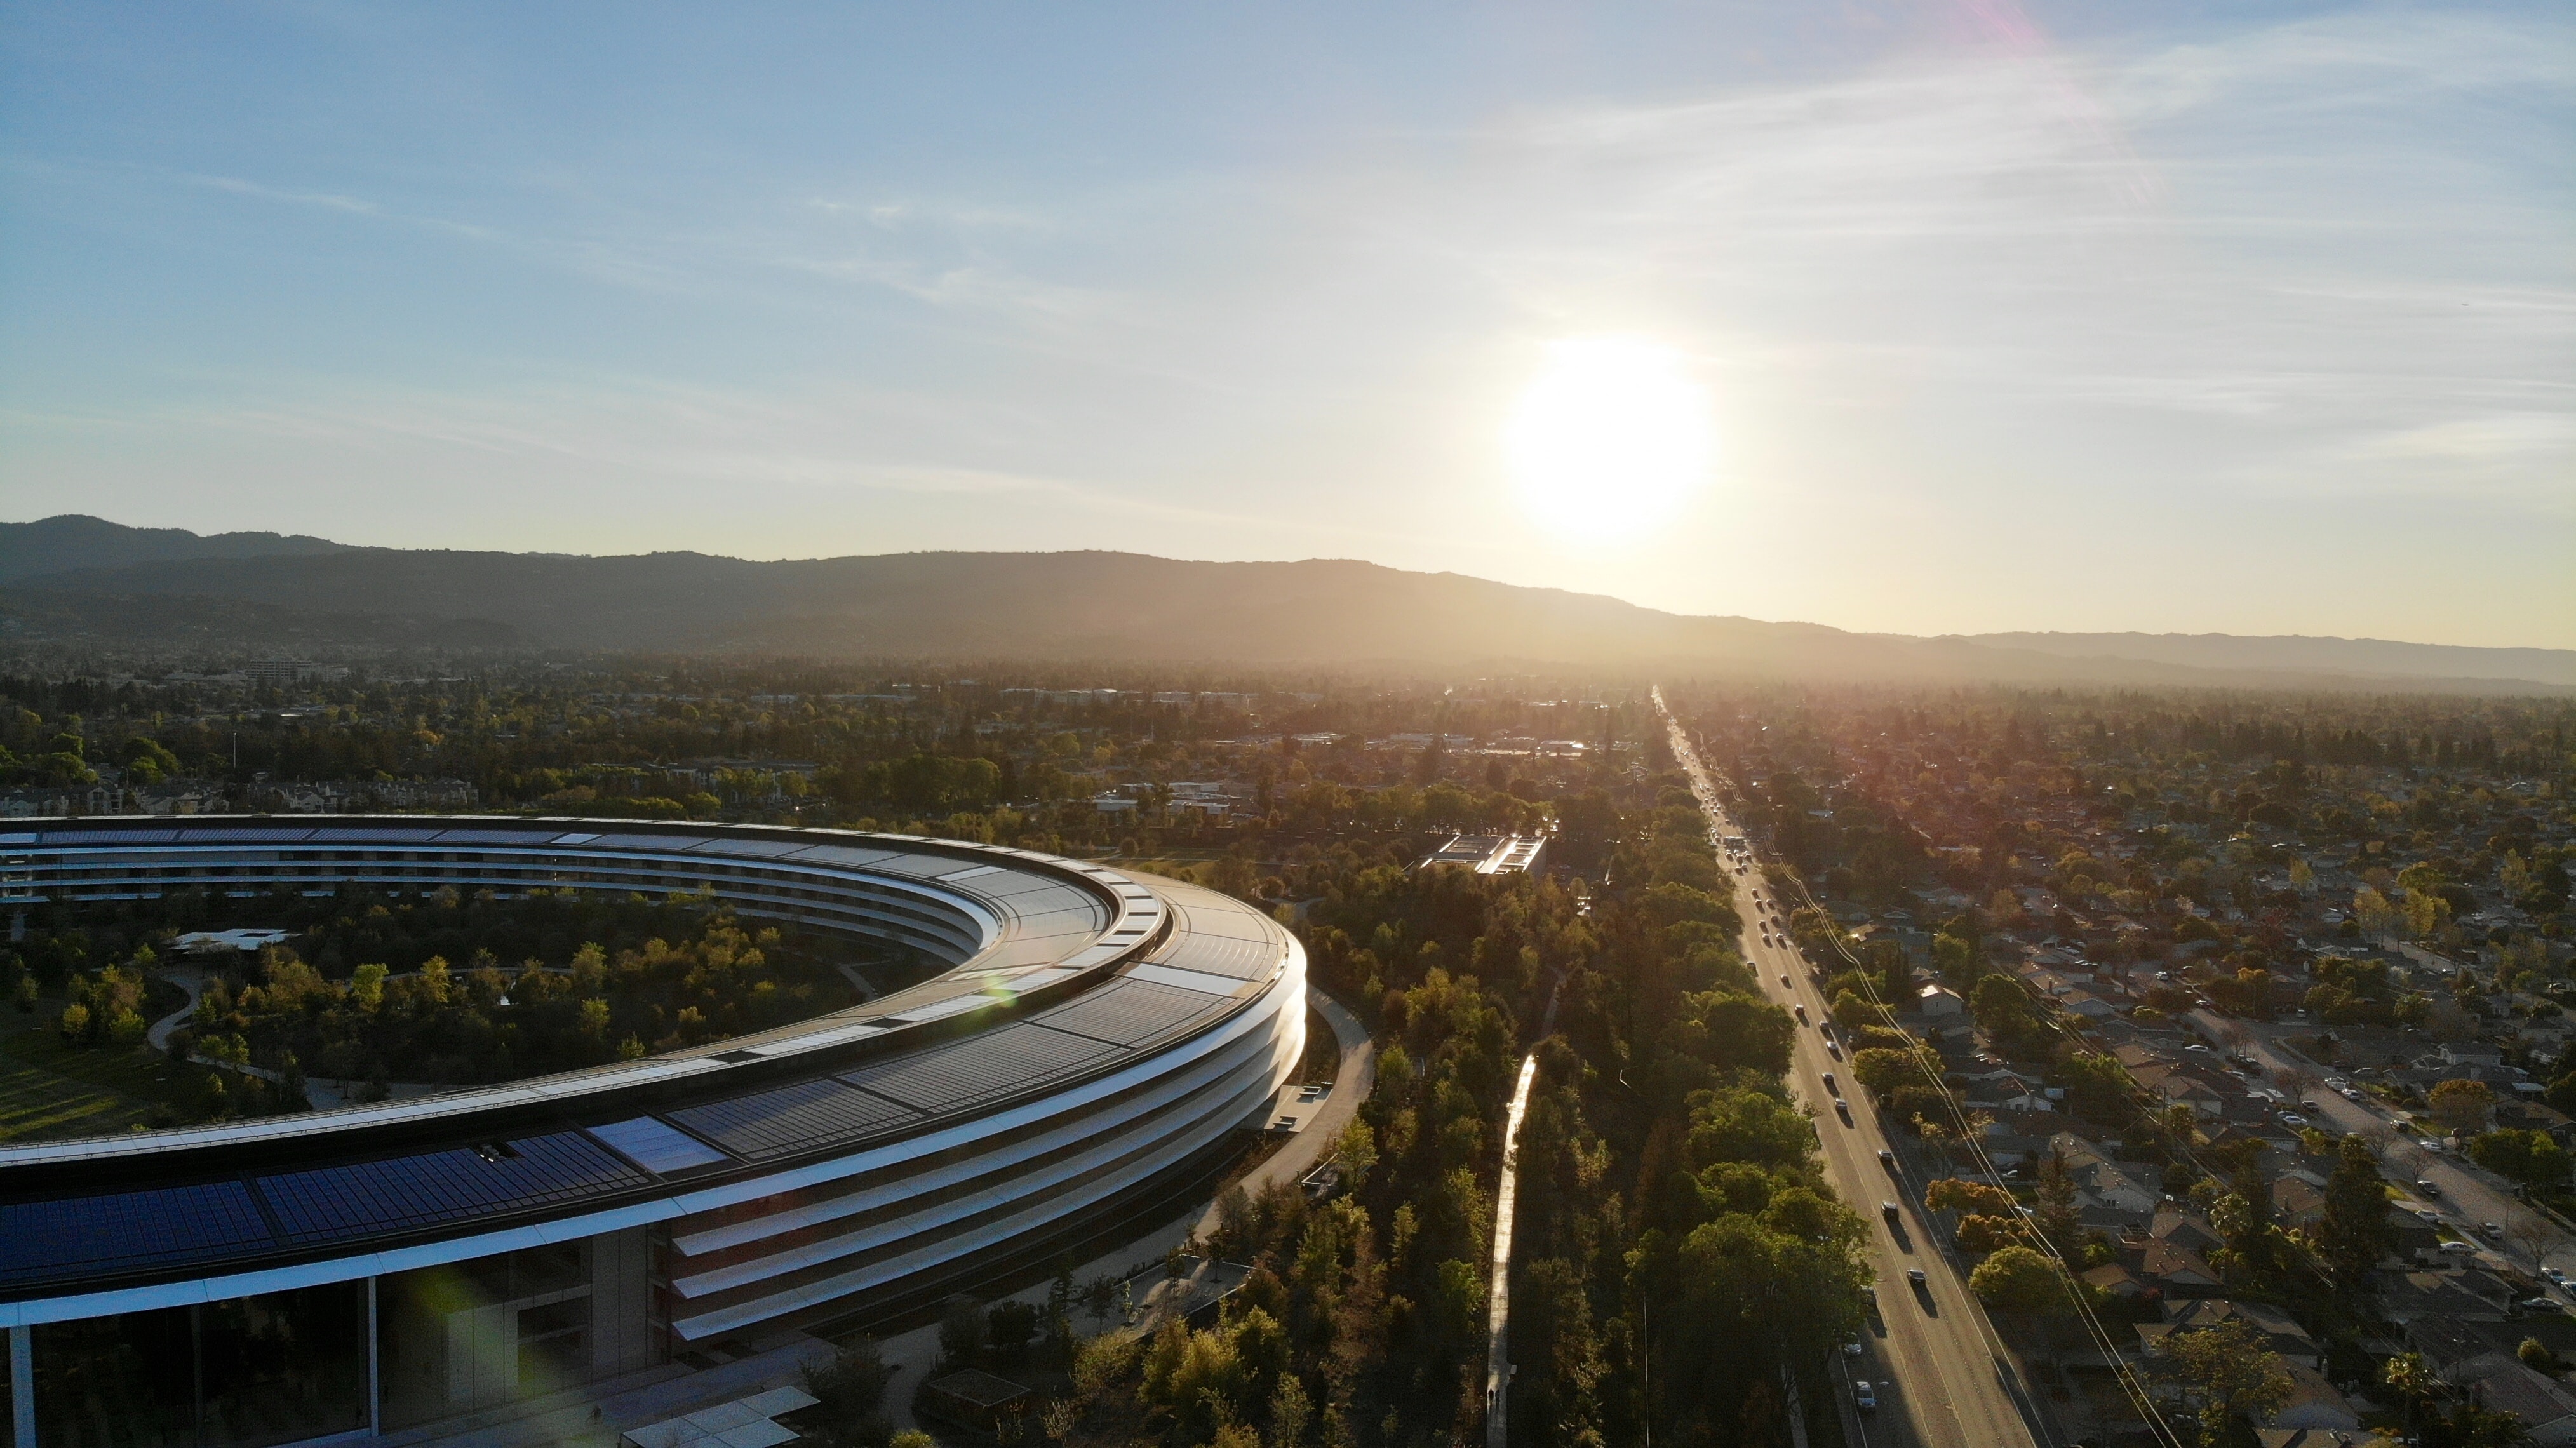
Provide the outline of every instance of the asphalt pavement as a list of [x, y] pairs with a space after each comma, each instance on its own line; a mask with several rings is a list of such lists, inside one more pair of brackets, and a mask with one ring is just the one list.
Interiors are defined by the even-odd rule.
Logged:
[[[1769, 997], [1806, 1014], [1794, 1038], [1790, 1086], [1814, 1110], [1824, 1172], [1839, 1195], [1868, 1220], [1877, 1305], [1863, 1338], [1863, 1356], [1844, 1359], [1837, 1381], [1867, 1380], [1876, 1388], [1877, 1407], [1866, 1414], [1855, 1409], [1848, 1388], [1839, 1388], [1847, 1431], [1864, 1448], [2036, 1448], [2043, 1442], [2024, 1413], [2025, 1379], [1956, 1268], [1938, 1246], [1938, 1229], [1921, 1205], [1922, 1182], [1904, 1173], [1901, 1154], [1821, 1029], [1830, 1019], [1821, 991], [1785, 932], [1786, 912], [1774, 908], [1758, 867], [1725, 856], [1744, 924], [1743, 951]], [[1672, 743], [1718, 836], [1741, 834], [1720, 806], [1713, 782], [1676, 724]], [[1833, 1072], [1851, 1116], [1846, 1126], [1822, 1077]], [[1880, 1208], [1889, 1201], [1898, 1208], [1892, 1225]], [[1881, 1165], [1881, 1151], [1896, 1154], [1897, 1168]], [[1923, 1285], [1909, 1284], [1913, 1270], [1924, 1272]]]
[[[2478, 1243], [2485, 1254], [2528, 1272], [2547, 1266], [2576, 1273], [2576, 1241], [2543, 1215], [2520, 1203], [2501, 1180], [2447, 1153], [2424, 1149], [2396, 1114], [2366, 1092], [2358, 1103], [2321, 1084], [2304, 1094], [2318, 1105], [2316, 1112], [2301, 1111], [2315, 1126], [2342, 1134], [2395, 1132], [2382, 1158], [2383, 1172], [2411, 1196], [2419, 1208], [2435, 1211], [2451, 1229]], [[2305, 1059], [2280, 1042], [2282, 1037], [2306, 1028], [2235, 1021], [2208, 1010], [2196, 1010], [2186, 1015], [2209, 1039], [2218, 1040], [2227, 1026], [2241, 1027], [2248, 1034], [2244, 1052], [2255, 1059], [2266, 1083], [2279, 1087], [2286, 1072], [2302, 1068], [2323, 1077], [2341, 1075], [2333, 1068]], [[2505, 1241], [2486, 1238], [2479, 1229], [2490, 1221], [2508, 1229]], [[2427, 1196], [2414, 1188], [2416, 1181], [2432, 1181], [2439, 1195]]]

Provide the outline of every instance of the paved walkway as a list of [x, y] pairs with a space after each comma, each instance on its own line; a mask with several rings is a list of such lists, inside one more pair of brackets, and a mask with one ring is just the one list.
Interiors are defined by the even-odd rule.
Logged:
[[147, 1042], [155, 1051], [165, 1051], [171, 1035], [191, 1018], [203, 994], [204, 978], [202, 971], [192, 968], [176, 968], [155, 971], [156, 977], [182, 987], [189, 998], [181, 1009], [156, 1021], [147, 1029]]
[[1508, 1289], [1516, 1195], [1517, 1149], [1536, 1068], [1535, 1048], [1524, 1059], [1508, 1111], [1504, 1154], [1497, 1195], [1489, 1300], [1489, 1338], [1487, 1380], [1487, 1448], [1506, 1448], [1508, 1426], [1507, 1396], [1511, 1373], [1508, 1337], [1509, 1300]]

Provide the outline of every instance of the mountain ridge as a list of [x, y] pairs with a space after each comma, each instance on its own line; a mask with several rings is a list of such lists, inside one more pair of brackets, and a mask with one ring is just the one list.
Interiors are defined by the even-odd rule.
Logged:
[[[1098, 550], [1034, 553], [935, 551], [760, 562], [689, 551], [603, 556], [371, 548], [269, 534], [217, 534], [193, 557], [184, 530], [145, 530], [71, 516], [0, 528], [0, 611], [50, 637], [87, 631], [140, 641], [157, 626], [258, 644], [266, 632], [309, 642], [339, 636], [481, 639], [483, 646], [671, 653], [705, 651], [852, 657], [1444, 664], [1492, 660], [1649, 666], [1797, 679], [2370, 686], [2552, 693], [2576, 690], [2576, 650], [2493, 649], [2283, 636], [2034, 633], [1924, 636], [1849, 632], [1820, 624], [1675, 614], [1596, 594], [1506, 584], [1462, 574], [1410, 572], [1352, 559], [1213, 563]], [[32, 572], [9, 573], [42, 541], [52, 548]], [[243, 553], [275, 538], [285, 551]]]

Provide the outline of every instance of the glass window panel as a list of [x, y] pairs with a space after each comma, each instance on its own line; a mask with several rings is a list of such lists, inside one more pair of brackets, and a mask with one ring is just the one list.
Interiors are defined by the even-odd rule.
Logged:
[[133, 1448], [192, 1448], [195, 1442], [192, 1308], [175, 1308], [37, 1325], [33, 1330], [34, 1383], [39, 1443], [44, 1448], [86, 1448], [93, 1444], [129, 1445]]
[[596, 1372], [591, 1310], [592, 1242], [584, 1239], [380, 1277], [378, 1323], [383, 1427], [387, 1432], [406, 1428], [587, 1382]]
[[260, 1448], [367, 1427], [364, 1281], [356, 1281], [216, 1302], [198, 1309], [198, 1351], [202, 1377], [201, 1418], [203, 1448]]

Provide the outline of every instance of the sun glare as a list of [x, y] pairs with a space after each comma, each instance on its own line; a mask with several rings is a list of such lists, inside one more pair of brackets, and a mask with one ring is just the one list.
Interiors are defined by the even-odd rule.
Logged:
[[1708, 398], [1676, 350], [1643, 338], [1612, 336], [1561, 340], [1549, 346], [1545, 365], [1521, 395], [1504, 435], [1505, 455], [1525, 506], [1535, 520], [1551, 530], [1597, 541], [1633, 536], [1670, 518], [1704, 482], [1713, 463], [1714, 439]]

